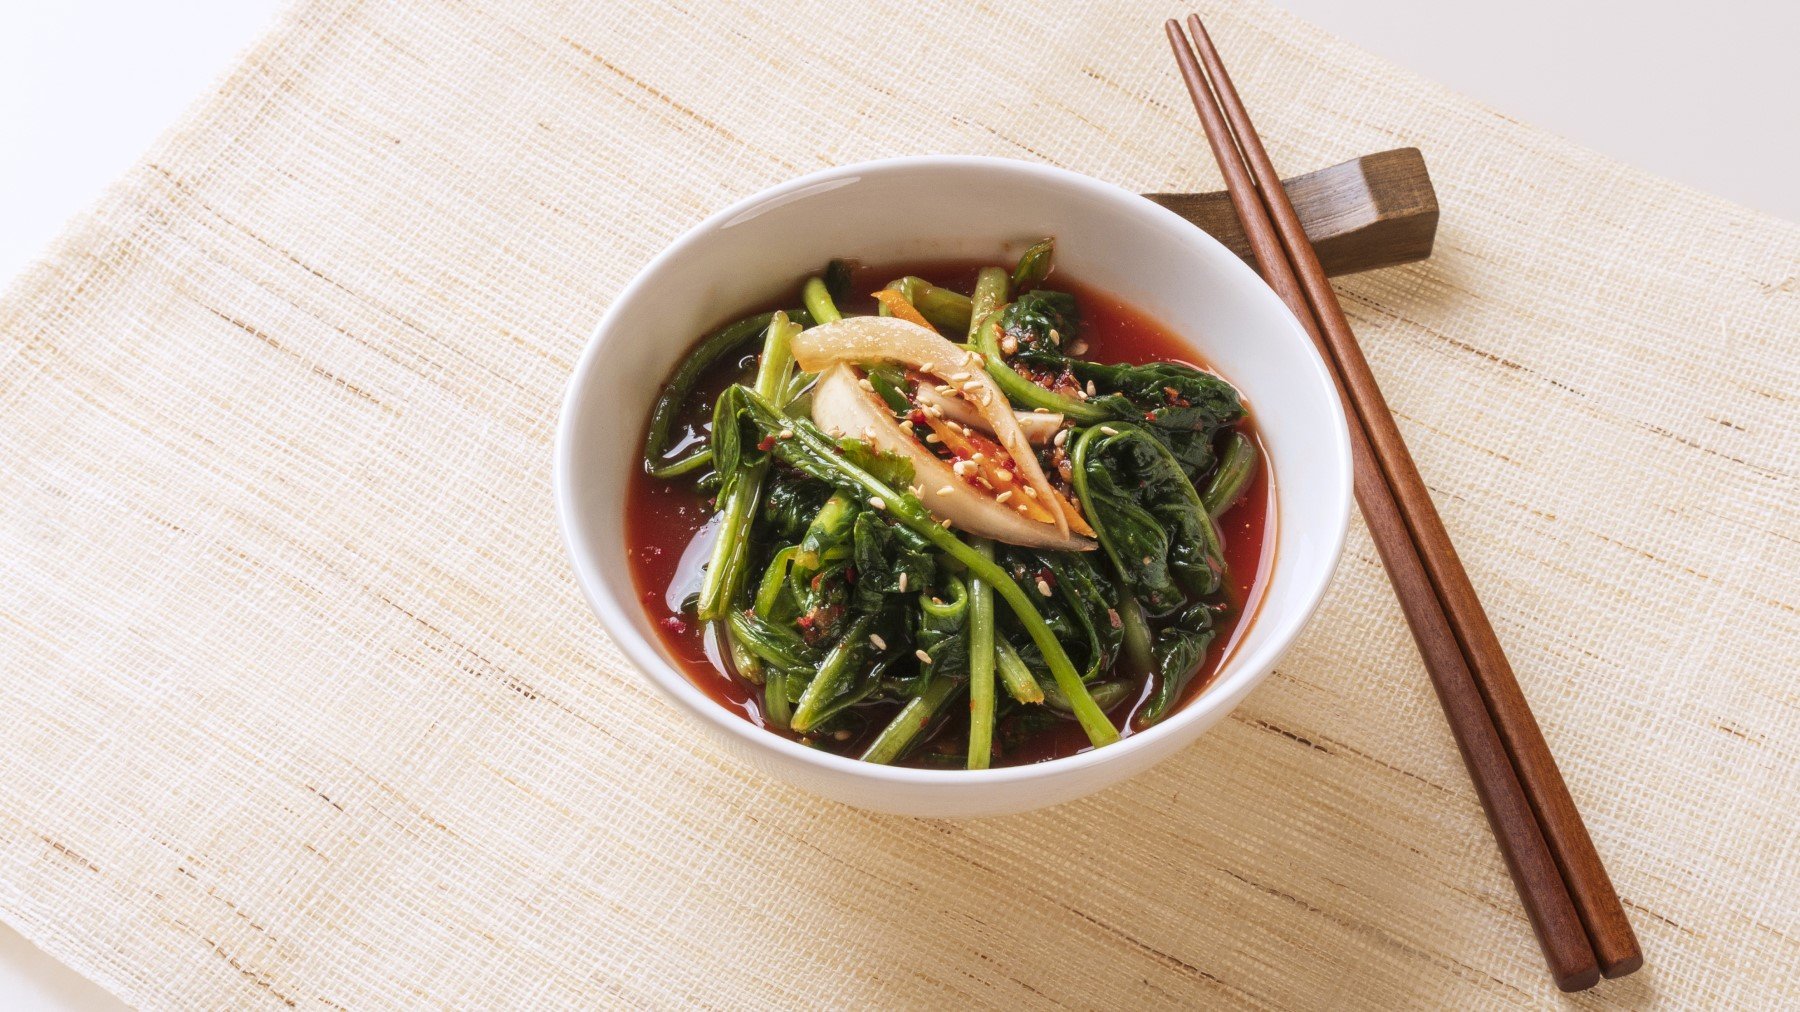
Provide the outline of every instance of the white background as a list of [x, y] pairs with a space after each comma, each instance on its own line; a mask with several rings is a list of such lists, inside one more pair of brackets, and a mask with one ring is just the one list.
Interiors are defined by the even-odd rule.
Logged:
[[[1800, 221], [1800, 119], [1795, 109], [1800, 77], [1800, 3], [1765, 0], [1721, 0], [1690, 6], [1652, 0], [1516, 0], [1503, 4], [1408, 0], [1275, 0], [1279, 4], [1365, 48], [1477, 98], [1515, 118], [1540, 125], [1611, 156], [1759, 209]], [[0, 286], [10, 281], [56, 235], [64, 221], [115, 179], [271, 23], [278, 0], [7, 0], [0, 8], [0, 234]], [[0, 924], [0, 1010], [115, 1009], [119, 1003]], [[1159, 25], [1145, 24], [1146, 45], [1163, 45]]]

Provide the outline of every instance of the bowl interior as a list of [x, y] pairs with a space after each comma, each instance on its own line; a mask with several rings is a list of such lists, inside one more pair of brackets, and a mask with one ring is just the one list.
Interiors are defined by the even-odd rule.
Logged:
[[989, 256], [1002, 263], [1045, 234], [1057, 238], [1057, 271], [1109, 292], [1162, 322], [1240, 389], [1254, 413], [1273, 469], [1276, 558], [1258, 614], [1212, 687], [1163, 725], [1093, 757], [1207, 718], [1208, 711], [1234, 704], [1268, 669], [1314, 610], [1342, 546], [1348, 511], [1348, 447], [1341, 408], [1322, 366], [1300, 326], [1253, 272], [1204, 232], [1136, 195], [1079, 175], [1022, 162], [969, 158], [919, 158], [844, 167], [795, 181], [728, 209], [696, 227], [650, 264], [610, 308], [571, 382], [558, 448], [559, 507], [578, 574], [608, 629], [662, 687], [693, 707], [773, 745], [780, 741], [710, 703], [667, 656], [631, 585], [622, 520], [629, 474], [637, 466], [646, 417], [661, 383], [699, 334], [754, 304], [789, 291], [833, 256], [868, 260]]

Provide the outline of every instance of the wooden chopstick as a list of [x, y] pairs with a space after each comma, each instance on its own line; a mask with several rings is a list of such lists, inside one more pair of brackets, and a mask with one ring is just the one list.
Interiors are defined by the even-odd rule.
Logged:
[[1189, 15], [1188, 24], [1196, 46], [1292, 264], [1364, 426], [1439, 599], [1448, 617], [1583, 923], [1603, 976], [1610, 978], [1626, 975], [1642, 966], [1642, 952], [1621, 903], [1525, 697], [1331, 287], [1213, 43], [1197, 15]]
[[1199, 18], [1189, 18], [1206, 70], [1197, 65], [1177, 22], [1168, 22], [1169, 39], [1264, 276], [1300, 319], [1329, 363], [1349, 412], [1358, 499], [1387, 568], [1555, 979], [1567, 991], [1593, 985], [1599, 975], [1618, 976], [1641, 966], [1641, 953], [1593, 846], [1430, 500], [1304, 233], [1282, 227], [1294, 221], [1292, 207]]

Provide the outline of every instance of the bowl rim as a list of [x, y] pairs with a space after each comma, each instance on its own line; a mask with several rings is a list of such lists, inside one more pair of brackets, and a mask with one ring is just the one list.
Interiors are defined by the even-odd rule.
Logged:
[[[834, 166], [801, 175], [743, 197], [694, 224], [640, 268], [611, 301], [587, 339], [565, 387], [553, 446], [553, 484], [558, 524], [579, 586], [603, 627], [643, 677], [684, 708], [735, 740], [826, 771], [895, 785], [974, 789], [1067, 776], [1153, 748], [1222, 708], [1226, 714], [1268, 674], [1315, 614], [1337, 569], [1348, 534], [1352, 479], [1348, 426], [1329, 370], [1297, 321], [1280, 308], [1306, 352], [1304, 360], [1334, 402], [1329, 484], [1340, 504], [1328, 514], [1336, 520], [1325, 542], [1329, 558], [1312, 586], [1303, 588], [1308, 603], [1284, 613], [1287, 629], [1249, 655], [1228, 655], [1219, 676], [1201, 694], [1159, 724], [1104, 747], [1038, 763], [982, 770], [926, 769], [870, 763], [805, 746], [753, 724], [708, 696], [641, 634], [609, 591], [613, 578], [601, 572], [587, 546], [574, 492], [574, 439], [570, 421], [589, 384], [608, 330], [617, 315], [669, 263], [716, 231], [753, 212], [800, 200], [822, 184], [847, 185], [866, 175], [899, 171], [979, 169], [1017, 173], [1134, 205], [1154, 218], [1162, 217], [1201, 238], [1195, 253], [1219, 262], [1279, 307], [1279, 298], [1246, 264], [1211, 235], [1167, 209], [1123, 187], [1067, 169], [1025, 160], [986, 155], [902, 155]], [[1266, 619], [1260, 600], [1252, 622]]]

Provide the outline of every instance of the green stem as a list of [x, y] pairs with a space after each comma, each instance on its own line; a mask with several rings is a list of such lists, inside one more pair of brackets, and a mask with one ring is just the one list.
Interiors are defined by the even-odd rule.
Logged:
[[1128, 673], [1137, 678], [1148, 678], [1155, 668], [1152, 647], [1153, 635], [1142, 606], [1132, 594], [1123, 594], [1116, 610], [1120, 616], [1123, 630], [1121, 655]]
[[933, 679], [922, 694], [909, 700], [869, 746], [860, 758], [871, 763], [890, 764], [902, 757], [915, 740], [930, 724], [936, 713], [964, 683], [947, 677]]
[[1215, 474], [1202, 495], [1202, 501], [1209, 515], [1216, 519], [1233, 506], [1242, 497], [1256, 468], [1258, 456], [1254, 443], [1243, 432], [1234, 432], [1221, 458]]
[[821, 714], [837, 695], [848, 671], [863, 655], [872, 618], [871, 613], [863, 613], [856, 618], [828, 652], [801, 696], [789, 723], [794, 731], [804, 733], [812, 730]]
[[[984, 769], [990, 767], [995, 710], [995, 632], [992, 588], [981, 577], [972, 575], [968, 583], [970, 602], [968, 617], [969, 678], [970, 690], [970, 723], [968, 736], [967, 769]], [[994, 553], [992, 542], [983, 538], [973, 538], [973, 550], [991, 563]]]
[[1022, 704], [1042, 704], [1046, 697], [1045, 690], [1038, 682], [1027, 665], [1014, 647], [1003, 638], [998, 638], [996, 665], [1002, 682], [1011, 696]]
[[1007, 299], [1009, 280], [1006, 270], [996, 267], [986, 267], [978, 272], [976, 285], [971, 300], [971, 318], [967, 336], [972, 343], [976, 337], [976, 322], [984, 320], [1001, 309]]
[[791, 706], [788, 696], [788, 672], [771, 667], [766, 673], [764, 708], [766, 719], [772, 724], [780, 728], [789, 728], [791, 720]]
[[949, 289], [939, 287], [915, 276], [908, 276], [896, 282], [902, 292], [920, 313], [932, 324], [949, 332], [966, 332], [973, 317], [972, 303], [970, 297]]
[[1054, 245], [1054, 238], [1046, 238], [1028, 248], [1020, 257], [1010, 278], [1014, 290], [1021, 291], [1034, 287], [1047, 276], [1051, 268]]
[[[1090, 692], [1096, 703], [1104, 710], [1110, 710], [1124, 700], [1133, 690], [1132, 684], [1123, 680], [1110, 680], [1096, 683], [1090, 686]], [[1066, 713], [1071, 711], [1071, 703], [1055, 686], [1046, 686], [1046, 706]]]
[[1113, 417], [1113, 413], [1100, 405], [1063, 396], [1038, 385], [1017, 373], [1006, 361], [999, 346], [1001, 331], [998, 312], [987, 315], [971, 332], [971, 342], [985, 359], [987, 371], [1011, 401], [1028, 409], [1043, 408], [1048, 411], [1060, 413], [1072, 421], [1086, 423], [1105, 421]]
[[997, 564], [979, 555], [937, 522], [916, 497], [898, 493], [842, 456], [835, 442], [808, 420], [781, 415], [767, 400], [746, 389], [742, 397], [754, 424], [767, 434], [789, 427], [794, 437], [776, 441], [774, 452], [797, 468], [835, 484], [856, 487], [873, 499], [879, 499], [891, 516], [964, 565], [972, 576], [987, 581], [1007, 604], [1040, 651], [1059, 686], [1070, 699], [1076, 715], [1093, 745], [1103, 745], [1118, 740], [1118, 731], [1088, 695], [1081, 678], [1056, 637], [1025, 591]]
[[[728, 476], [718, 537], [702, 583], [697, 615], [702, 622], [719, 620], [729, 612], [744, 582], [749, 548], [749, 531], [768, 468], [766, 459], [737, 476]], [[799, 324], [790, 322], [785, 313], [777, 312], [770, 317], [756, 379], [755, 393], [766, 401], [779, 401], [784, 394], [792, 368], [791, 340], [800, 330]]]
[[815, 323], [821, 325], [840, 321], [842, 317], [824, 280], [818, 277], [808, 278], [803, 287], [802, 298], [805, 307]]
[[[712, 365], [766, 330], [774, 313], [763, 313], [736, 321], [710, 334], [688, 355], [662, 390], [653, 408], [644, 443], [645, 469], [653, 478], [666, 479], [692, 472], [711, 462], [711, 449], [704, 449], [674, 462], [661, 463], [677, 415], [701, 377]], [[798, 315], [803, 311], [793, 310], [790, 315]]]

